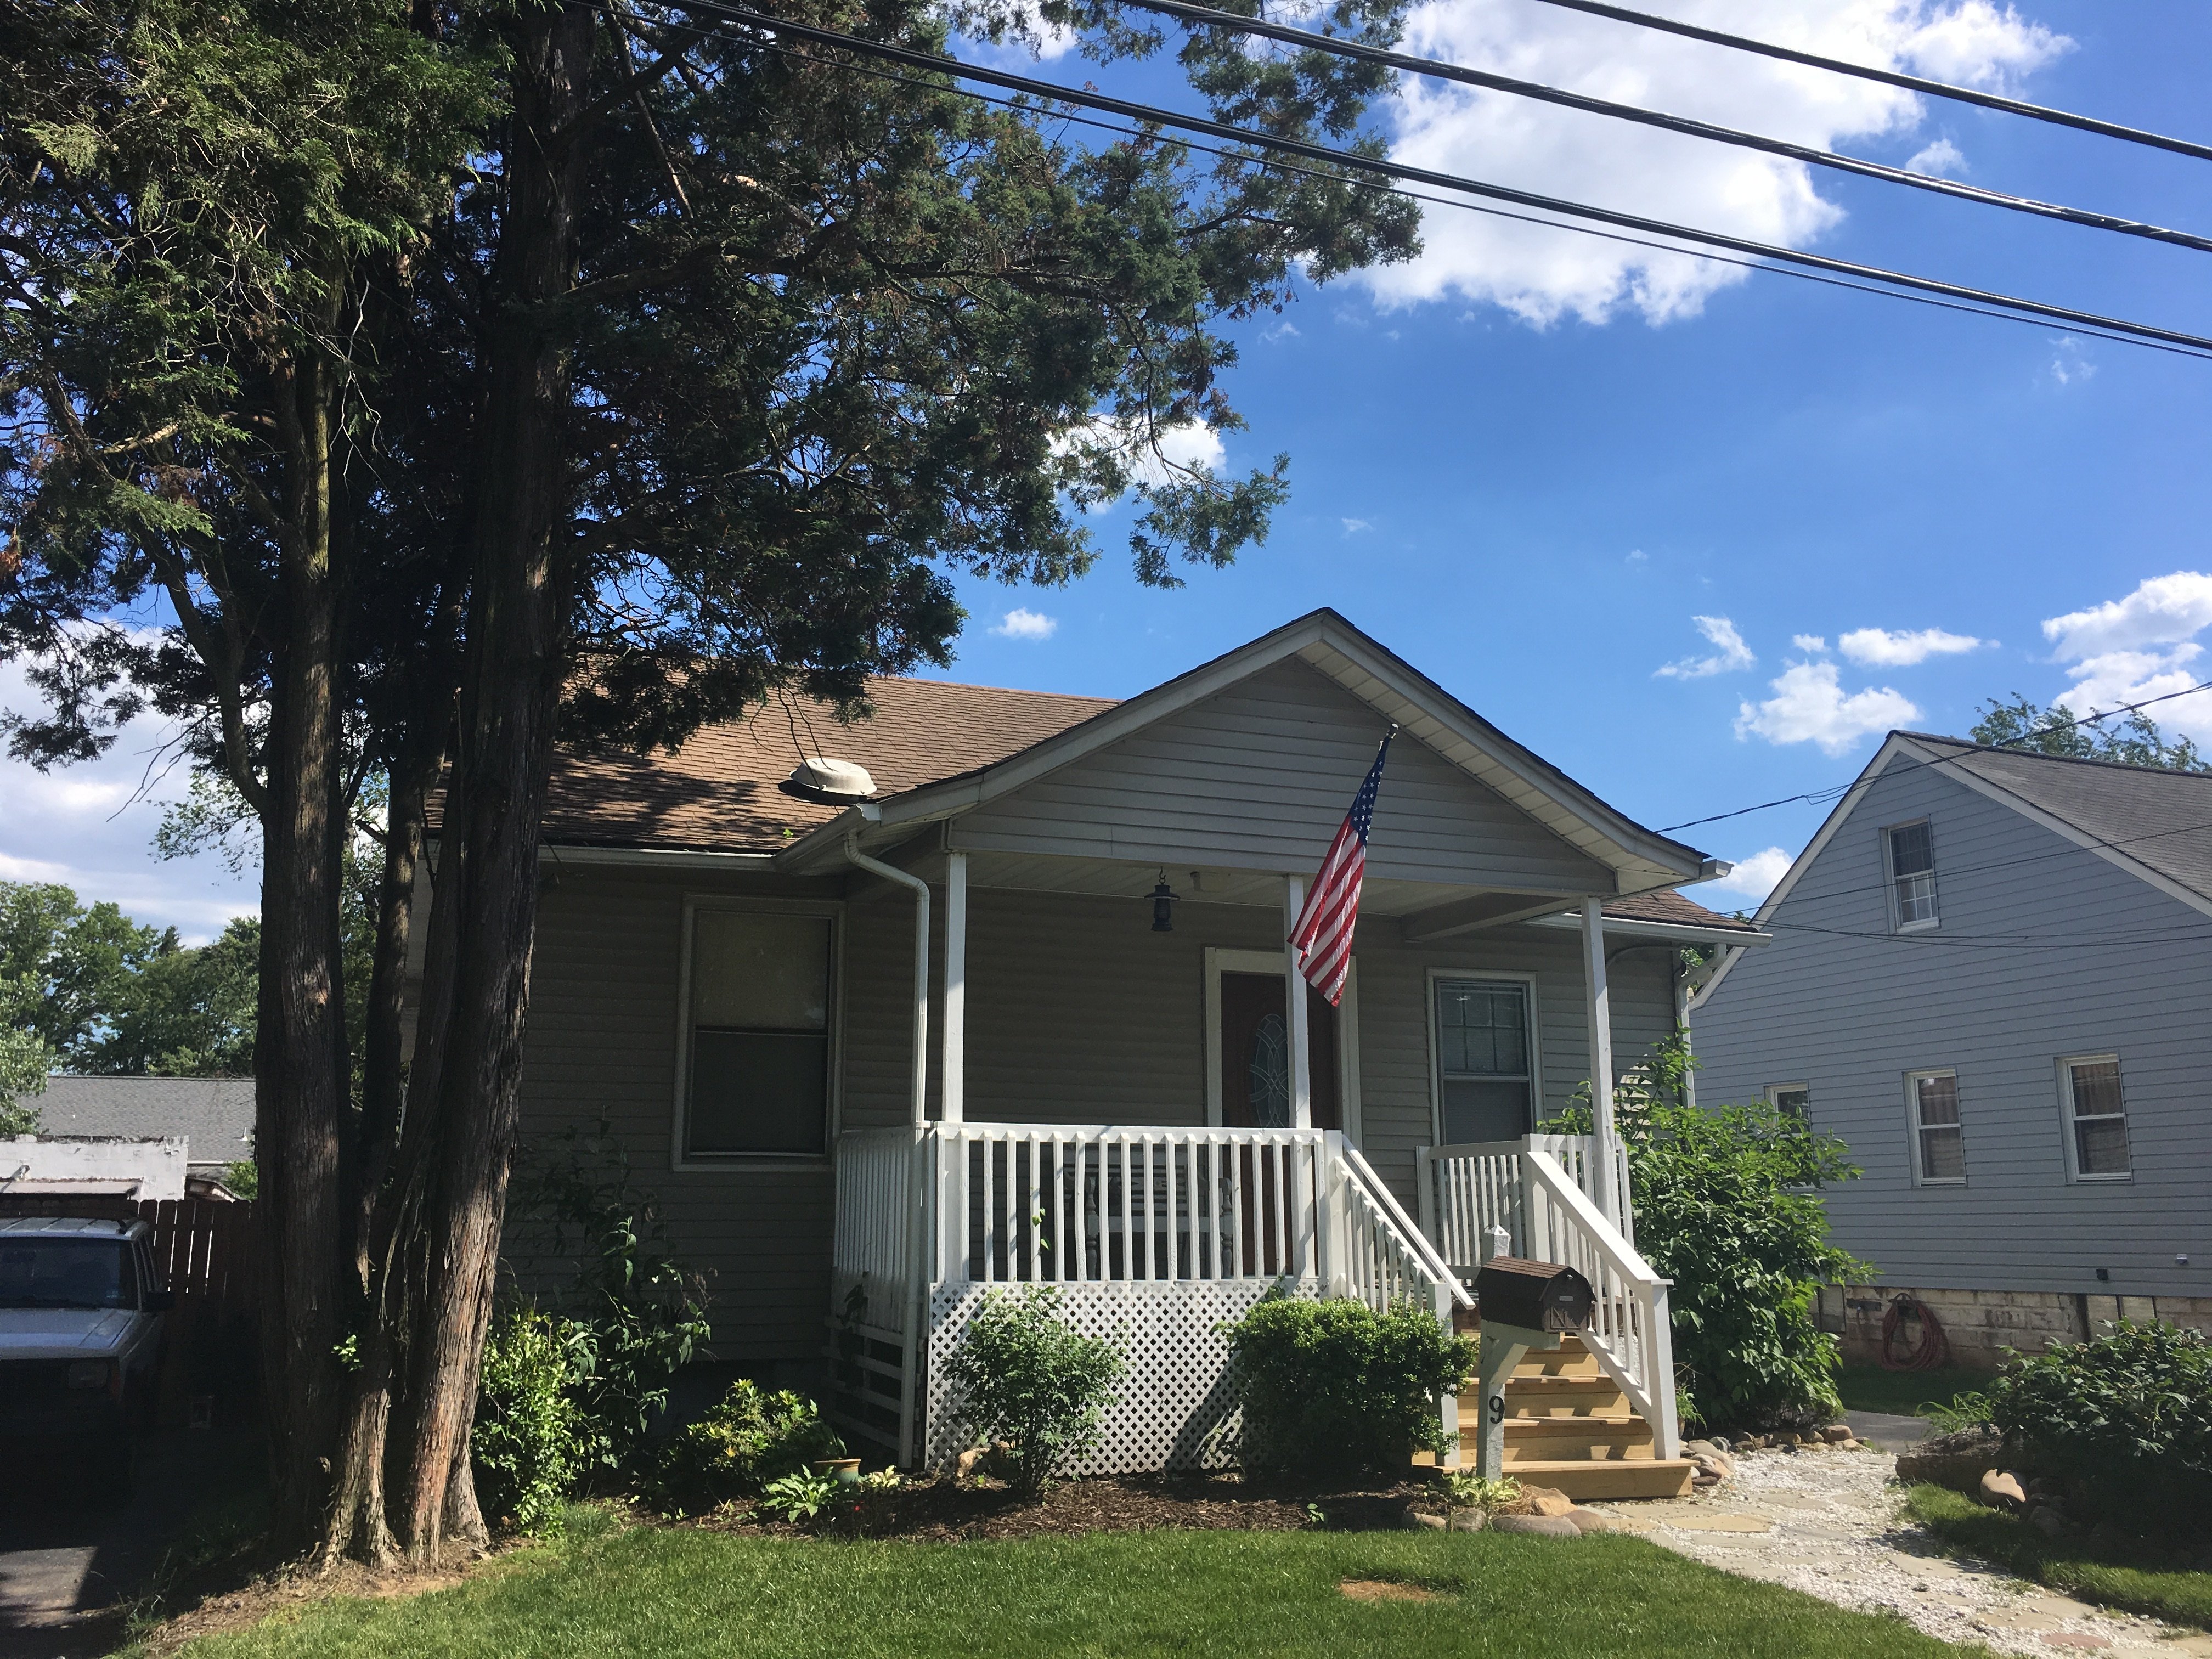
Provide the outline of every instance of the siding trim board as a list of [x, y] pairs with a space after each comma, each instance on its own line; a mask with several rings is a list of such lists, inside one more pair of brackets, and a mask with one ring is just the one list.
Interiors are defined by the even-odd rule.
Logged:
[[[1288, 966], [1285, 952], [1222, 947], [1209, 945], [1203, 950], [1206, 1125], [1218, 1127], [1224, 1119], [1221, 1085], [1223, 1056], [1221, 978], [1224, 973], [1284, 975]], [[1338, 1103], [1344, 1131], [1354, 1148], [1364, 1146], [1360, 1102], [1358, 962], [1356, 953], [1350, 964], [1338, 1008], [1337, 1041]]]

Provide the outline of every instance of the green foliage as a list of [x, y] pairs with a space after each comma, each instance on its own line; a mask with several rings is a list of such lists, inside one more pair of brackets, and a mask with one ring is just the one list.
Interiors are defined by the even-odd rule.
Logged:
[[947, 1367], [947, 1376], [959, 1393], [961, 1419], [979, 1441], [1005, 1441], [1012, 1449], [1012, 1484], [1024, 1496], [1036, 1496], [1056, 1470], [1086, 1455], [1098, 1443], [1105, 1410], [1117, 1401], [1112, 1390], [1125, 1368], [1121, 1353], [1109, 1340], [1080, 1335], [1058, 1315], [1059, 1291], [1031, 1285], [1017, 1296], [994, 1291], [987, 1294]]
[[1512, 1477], [1486, 1478], [1468, 1469], [1452, 1469], [1444, 1473], [1443, 1482], [1450, 1503], [1453, 1507], [1479, 1509], [1487, 1515], [1498, 1512], [1519, 1499], [1522, 1489], [1519, 1481]]
[[669, 1253], [656, 1195], [632, 1187], [626, 1150], [601, 1127], [594, 1135], [573, 1130], [562, 1138], [558, 1156], [526, 1168], [510, 1206], [518, 1223], [507, 1245], [510, 1257], [535, 1251], [548, 1265], [574, 1263], [573, 1282], [556, 1299], [556, 1310], [588, 1333], [589, 1358], [574, 1386], [579, 1412], [580, 1468], [587, 1481], [641, 1473], [641, 1455], [651, 1423], [666, 1404], [671, 1380], [711, 1337], [703, 1279]]
[[2058, 1472], [2092, 1506], [2133, 1527], [2156, 1517], [2202, 1531], [2212, 1498], [2212, 1345], [2197, 1330], [2165, 1323], [2121, 1320], [2090, 1342], [2056, 1346], [2041, 1354], [2015, 1357], [1988, 1387], [1976, 1414], [2028, 1452], [2038, 1466]]
[[821, 1417], [816, 1402], [793, 1391], [765, 1392], [750, 1379], [739, 1379], [708, 1414], [671, 1437], [662, 1453], [655, 1490], [663, 1500], [677, 1509], [700, 1509], [759, 1493], [769, 1481], [804, 1470], [814, 1461], [846, 1455], [843, 1442]]
[[40, 1133], [43, 1117], [36, 1107], [23, 1103], [21, 1097], [43, 1092], [55, 1057], [34, 1024], [38, 1001], [37, 987], [27, 975], [0, 976], [0, 1136]]
[[1982, 705], [1982, 716], [1968, 734], [1978, 744], [2008, 746], [2047, 755], [2114, 762], [2135, 766], [2191, 772], [2212, 771], [2212, 763], [2186, 736], [2166, 739], [2155, 722], [2142, 710], [2076, 723], [2077, 717], [2063, 706], [2040, 707], [2017, 692], [2009, 702], [1992, 698]]
[[1351, 1299], [1309, 1300], [1275, 1293], [1254, 1306], [1241, 1321], [1225, 1328], [1243, 1392], [1243, 1459], [1249, 1468], [1332, 1478], [1363, 1473], [1400, 1474], [1414, 1451], [1448, 1449], [1437, 1402], [1440, 1395], [1456, 1394], [1475, 1366], [1475, 1344], [1446, 1331], [1431, 1311], [1406, 1301], [1382, 1314]]
[[[1629, 1165], [1638, 1251], [1668, 1279], [1678, 1377], [1704, 1424], [1731, 1430], [1757, 1430], [1840, 1410], [1835, 1377], [1841, 1360], [1836, 1339], [1817, 1328], [1813, 1306], [1822, 1283], [1867, 1279], [1874, 1270], [1832, 1243], [1819, 1188], [1857, 1176], [1842, 1142], [1765, 1102], [1701, 1109], [1683, 1104], [1683, 1081], [1694, 1064], [1677, 1035], [1616, 1091], [1616, 1118]], [[1546, 1128], [1589, 1133], [1589, 1108], [1580, 1103]]]
[[591, 1362], [591, 1334], [575, 1323], [526, 1307], [510, 1310], [496, 1321], [486, 1343], [471, 1447], [482, 1509], [498, 1523], [526, 1535], [558, 1530], [566, 1499], [580, 1474], [580, 1452], [585, 1442], [576, 1395]]
[[34, 1038], [57, 1069], [107, 1075], [250, 1075], [255, 1023], [259, 922], [238, 919], [205, 947], [183, 947], [173, 928], [165, 932], [135, 922], [111, 902], [85, 905], [64, 884], [0, 883], [0, 1012], [19, 1047]]
[[834, 1475], [801, 1471], [787, 1474], [769, 1483], [761, 1498], [761, 1507], [781, 1519], [797, 1524], [813, 1521], [838, 1501], [842, 1484]]
[[259, 1195], [258, 1165], [252, 1158], [233, 1161], [225, 1166], [222, 1179], [224, 1185], [239, 1199], [247, 1200], [257, 1199]]
[[1931, 1485], [1917, 1485], [1907, 1491], [1904, 1514], [1927, 1531], [1943, 1552], [1978, 1563], [1993, 1564], [2023, 1579], [2045, 1585], [2092, 1603], [2185, 1624], [2212, 1627], [2212, 1574], [2176, 1565], [2170, 1555], [2154, 1562], [2143, 1545], [2123, 1539], [2108, 1545], [2093, 1546], [2082, 1538], [2051, 1539], [2023, 1517], [1992, 1510], [1957, 1492]]

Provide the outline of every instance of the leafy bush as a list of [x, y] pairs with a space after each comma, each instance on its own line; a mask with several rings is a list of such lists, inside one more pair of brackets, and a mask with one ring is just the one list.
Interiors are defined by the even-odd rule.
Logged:
[[[1629, 1165], [1638, 1248], [1659, 1274], [1668, 1279], [1678, 1378], [1698, 1421], [1718, 1428], [1757, 1431], [1839, 1413], [1835, 1377], [1841, 1358], [1836, 1339], [1819, 1329], [1812, 1312], [1820, 1284], [1871, 1278], [1874, 1269], [1831, 1243], [1819, 1188], [1857, 1176], [1842, 1142], [1766, 1102], [1695, 1109], [1683, 1103], [1683, 1080], [1695, 1064], [1679, 1036], [1658, 1047], [1640, 1076], [1626, 1080], [1616, 1096], [1616, 1119]], [[1546, 1129], [1589, 1133], [1589, 1109], [1583, 1103]]]
[[1030, 1285], [1018, 1297], [997, 1291], [988, 1293], [947, 1368], [948, 1377], [961, 1393], [963, 1420], [979, 1439], [1007, 1443], [1016, 1490], [1033, 1498], [1056, 1470], [1086, 1455], [1098, 1443], [1106, 1408], [1117, 1402], [1111, 1390], [1124, 1370], [1123, 1358], [1113, 1343], [1078, 1334], [1059, 1317], [1057, 1289]]
[[840, 1497], [842, 1483], [833, 1475], [800, 1472], [787, 1474], [769, 1484], [762, 1498], [762, 1507], [779, 1517], [796, 1524], [812, 1521], [833, 1506]]
[[581, 1369], [572, 1386], [578, 1414], [580, 1479], [604, 1483], [643, 1474], [647, 1433], [667, 1401], [670, 1381], [711, 1338], [702, 1279], [669, 1253], [655, 1195], [631, 1187], [626, 1152], [602, 1125], [597, 1134], [567, 1133], [560, 1157], [527, 1164], [514, 1200], [515, 1250], [538, 1257], [574, 1263], [573, 1284], [554, 1299], [556, 1310], [587, 1333]]
[[805, 1470], [812, 1461], [845, 1456], [843, 1442], [821, 1417], [815, 1401], [792, 1391], [765, 1393], [750, 1379], [740, 1379], [708, 1414], [670, 1438], [661, 1457], [658, 1489], [662, 1499], [676, 1508], [697, 1508], [755, 1495], [779, 1478]]
[[1361, 1472], [1400, 1473], [1415, 1450], [1444, 1451], [1448, 1444], [1439, 1416], [1438, 1395], [1457, 1393], [1475, 1365], [1474, 1344], [1445, 1331], [1430, 1311], [1407, 1301], [1379, 1314], [1356, 1300], [1303, 1300], [1276, 1293], [1258, 1303], [1235, 1325], [1225, 1327], [1243, 1387], [1243, 1457], [1248, 1467], [1264, 1471], [1306, 1473], [1332, 1477]]
[[2212, 1497], [2212, 1345], [2197, 1331], [2164, 1323], [2139, 1324], [2123, 1319], [2094, 1340], [2053, 1347], [2041, 1355], [2017, 1358], [1989, 1385], [1978, 1413], [2041, 1467], [2058, 1474], [2094, 1507], [2134, 1527], [2150, 1521], [2182, 1522], [2198, 1531]]
[[574, 1391], [589, 1362], [589, 1334], [574, 1322], [525, 1307], [509, 1311], [495, 1322], [486, 1343], [471, 1448], [480, 1498], [487, 1513], [517, 1532], [536, 1534], [558, 1530], [562, 1504], [580, 1475], [580, 1413]]
[[1443, 1481], [1450, 1505], [1455, 1508], [1477, 1509], [1487, 1515], [1501, 1512], [1521, 1499], [1522, 1488], [1514, 1477], [1486, 1478], [1468, 1469], [1455, 1469], [1445, 1472]]

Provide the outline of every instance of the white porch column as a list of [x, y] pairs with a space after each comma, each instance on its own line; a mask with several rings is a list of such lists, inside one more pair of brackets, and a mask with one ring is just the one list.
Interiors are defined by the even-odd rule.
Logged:
[[947, 885], [945, 951], [945, 974], [940, 1097], [942, 1121], [947, 1123], [964, 1122], [964, 995], [968, 854], [953, 850], [947, 854]]
[[1582, 914], [1595, 1154], [1597, 1161], [1595, 1197], [1599, 1209], [1609, 1222], [1617, 1222], [1614, 1176], [1617, 1146], [1613, 1092], [1614, 1073], [1601, 900], [1595, 896], [1583, 900]]
[[1301, 878], [1286, 878], [1285, 970], [1292, 1127], [1302, 1130], [1311, 1127], [1311, 1084], [1308, 1009], [1304, 980], [1298, 965], [1297, 952], [1288, 939], [1304, 908], [1304, 890]]

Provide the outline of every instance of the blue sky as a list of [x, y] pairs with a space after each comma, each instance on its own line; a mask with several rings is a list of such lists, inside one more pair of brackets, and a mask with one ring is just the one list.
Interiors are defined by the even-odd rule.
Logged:
[[[1431, 254], [1414, 269], [1307, 291], [1286, 313], [1243, 327], [1230, 391], [1251, 427], [1223, 441], [1231, 468], [1291, 453], [1294, 495], [1266, 545], [1173, 592], [1143, 591], [1127, 574], [1122, 514], [1102, 516], [1097, 571], [1066, 590], [963, 589], [974, 617], [950, 678], [1127, 696], [1318, 605], [1334, 605], [1513, 734], [1645, 823], [1659, 827], [1848, 779], [1892, 723], [1962, 732], [1989, 695], [2101, 699], [2206, 678], [2194, 636], [2211, 621], [2212, 364], [1756, 274], [1717, 287], [1672, 255], [1624, 267], [1607, 244], [1430, 209]], [[2032, 219], [1494, 97], [1424, 94], [1387, 112], [1400, 154], [1433, 166], [2125, 317], [2212, 334], [2212, 257]], [[1988, 186], [2212, 232], [2212, 164], [1815, 75], [1518, 0], [1431, 0], [1413, 15], [1415, 50], [1900, 163], [1914, 158]], [[2212, 141], [2201, 69], [2212, 57], [2212, 9], [2188, 0], [2036, 0], [2008, 12], [1978, 0], [1649, 0], [1653, 9], [1869, 61], [1879, 59], [2155, 130]], [[0, 877], [61, 878], [201, 938], [253, 896], [218, 866], [155, 866], [146, 854], [159, 805], [132, 797], [155, 733], [135, 733], [110, 760], [48, 778], [0, 768]], [[1731, 860], [1802, 847], [1819, 814], [1787, 808], [1684, 835]], [[2211, 695], [2167, 705], [2168, 724], [2212, 738]], [[1091, 64], [1062, 56], [1039, 73], [1105, 79]], [[1748, 882], [1706, 897], [1729, 907], [1756, 898]], [[1929, 629], [1976, 646], [1924, 653]], [[994, 633], [1017, 608], [1051, 623]], [[21, 703], [19, 679], [0, 672], [0, 703]], [[1660, 675], [1662, 666], [1711, 659], [1712, 672]]]

